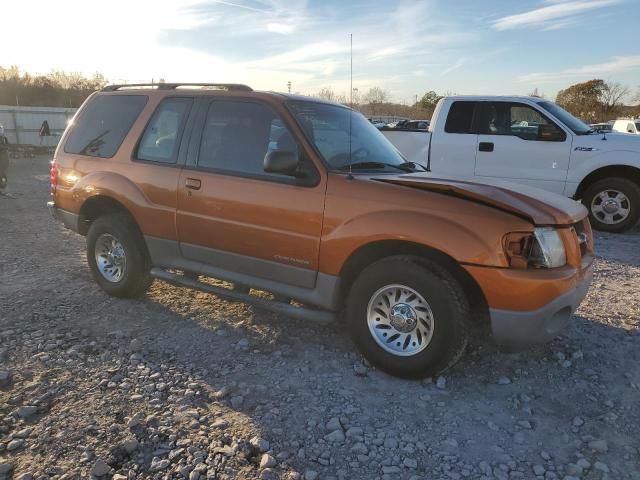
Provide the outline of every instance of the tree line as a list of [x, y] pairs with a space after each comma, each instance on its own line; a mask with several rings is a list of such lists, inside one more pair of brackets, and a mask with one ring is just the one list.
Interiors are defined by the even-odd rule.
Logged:
[[93, 77], [88, 78], [78, 73], [68, 73], [60, 71], [53, 71], [45, 75], [33, 75], [22, 71], [16, 66], [5, 68], [0, 65], [0, 105], [66, 107], [79, 107], [91, 93], [104, 87], [107, 83], [105, 77], [97, 72]]
[[[78, 73], [68, 73], [61, 71], [53, 71], [44, 75], [33, 75], [22, 71], [16, 66], [5, 68], [0, 65], [0, 105], [42, 106], [57, 107], [79, 107], [91, 93], [104, 87], [107, 83], [105, 77], [98, 73], [91, 77], [86, 77]], [[632, 100], [630, 88], [617, 82], [606, 82], [600, 78], [572, 85], [558, 92], [555, 101], [575, 116], [588, 123], [605, 122], [620, 116], [633, 116], [640, 115], [640, 105], [626, 105], [627, 100], [640, 101], [640, 90]], [[440, 95], [432, 90], [425, 93], [414, 102], [404, 103], [392, 102], [391, 92], [375, 85], [364, 92], [354, 88], [352, 95], [338, 94], [330, 87], [323, 88], [313, 96], [327, 100], [352, 106], [367, 116], [399, 116], [417, 119], [430, 119], [439, 100], [444, 96], [452, 94], [447, 92]], [[536, 88], [530, 95], [541, 96]]]
[[[600, 79], [594, 79], [589, 81], [575, 84], [558, 92], [555, 102], [580, 119], [588, 123], [605, 122], [621, 116], [640, 116], [640, 105], [627, 105], [628, 100], [640, 102], [640, 89], [634, 98], [631, 98], [631, 88], [616, 82], [606, 82]], [[390, 92], [379, 87], [372, 87], [361, 96], [355, 88], [352, 100], [353, 106], [367, 116], [381, 115], [386, 116], [405, 116], [417, 119], [430, 119], [439, 100], [445, 96], [453, 94], [449, 92], [440, 95], [432, 90], [427, 92], [413, 104], [402, 104], [391, 102], [391, 96]], [[331, 87], [324, 87], [314, 96], [327, 100], [349, 105], [350, 101], [345, 95], [336, 94]], [[545, 97], [535, 89], [529, 96]]]

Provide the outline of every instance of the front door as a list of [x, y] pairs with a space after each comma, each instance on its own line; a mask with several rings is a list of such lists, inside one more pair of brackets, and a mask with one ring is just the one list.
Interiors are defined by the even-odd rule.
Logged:
[[571, 137], [559, 126], [531, 106], [523, 103], [511, 102], [483, 102], [478, 125], [479, 132], [475, 168], [475, 175], [481, 177], [499, 178], [529, 185], [562, 194], [565, 186], [571, 151]]
[[[183, 256], [221, 269], [311, 289], [315, 284], [324, 206], [325, 182], [281, 117], [268, 104], [225, 97], [211, 101], [201, 123], [198, 141], [192, 143], [197, 151], [181, 174], [178, 194], [177, 231]], [[264, 156], [273, 149], [295, 151], [303, 164], [304, 177], [297, 178], [264, 172]]]

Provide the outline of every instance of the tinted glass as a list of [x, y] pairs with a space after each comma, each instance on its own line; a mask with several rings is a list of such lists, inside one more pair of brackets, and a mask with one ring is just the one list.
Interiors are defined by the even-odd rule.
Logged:
[[199, 153], [198, 166], [200, 167], [253, 176], [262, 176], [284, 178], [279, 174], [264, 172], [264, 157], [270, 150], [283, 150], [298, 153], [298, 147], [294, 137], [273, 110], [268, 106], [256, 103], [233, 101], [214, 101], [209, 108], [204, 129]]
[[393, 165], [398, 165], [406, 161], [394, 146], [385, 138], [383, 134], [362, 115], [345, 107], [317, 102], [291, 101], [289, 106], [297, 120], [305, 132], [307, 137], [314, 145], [331, 169], [344, 169], [350, 162], [378, 162]]
[[445, 126], [445, 132], [450, 133], [460, 133], [464, 134], [473, 133], [472, 126], [474, 111], [477, 102], [467, 101], [455, 101], [451, 105]]
[[170, 98], [161, 102], [146, 128], [138, 148], [137, 159], [166, 163], [176, 163], [180, 138], [183, 126], [192, 103], [192, 99], [186, 98]]
[[567, 127], [577, 134], [588, 134], [592, 129], [587, 125], [556, 104], [548, 101], [538, 102], [538, 105], [561, 121]]
[[69, 136], [64, 148], [64, 152], [95, 157], [110, 158], [116, 153], [130, 129], [147, 102], [147, 97], [142, 95], [97, 95], [85, 108], [79, 117]]

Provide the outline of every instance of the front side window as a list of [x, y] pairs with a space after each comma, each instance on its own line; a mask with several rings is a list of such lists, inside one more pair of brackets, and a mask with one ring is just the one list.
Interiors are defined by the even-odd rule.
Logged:
[[500, 135], [515, 136], [524, 140], [557, 141], [564, 140], [565, 136], [562, 130], [536, 110], [525, 104], [504, 102], [485, 102], [483, 106], [479, 124], [479, 133], [486, 135]]
[[64, 152], [69, 153], [104, 158], [110, 158], [114, 156], [135, 121], [147, 102], [147, 96], [141, 95], [98, 95], [83, 109], [64, 146]]
[[186, 118], [192, 104], [192, 98], [170, 98], [162, 101], [154, 113], [149, 123], [146, 128], [139, 145], [137, 155], [137, 159], [164, 163], [176, 163], [177, 159], [180, 138]]
[[468, 134], [473, 133], [473, 118], [477, 102], [471, 101], [456, 101], [451, 104], [445, 125], [445, 133], [464, 134]]
[[311, 101], [291, 101], [287, 104], [309, 140], [315, 147], [331, 170], [342, 170], [348, 168], [350, 164], [376, 164], [392, 166], [402, 164], [406, 161], [397, 150], [384, 136], [378, 129], [359, 113], [342, 106]]
[[283, 178], [282, 174], [268, 173], [264, 171], [264, 158], [271, 150], [280, 150], [292, 152], [299, 156], [298, 146], [293, 135], [273, 110], [269, 106], [257, 103], [228, 100], [213, 101], [209, 109], [204, 127], [197, 163], [198, 167], [243, 175]]

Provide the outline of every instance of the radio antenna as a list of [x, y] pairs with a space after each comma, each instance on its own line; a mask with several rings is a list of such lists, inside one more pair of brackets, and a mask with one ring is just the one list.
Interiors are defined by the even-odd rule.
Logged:
[[353, 106], [353, 36], [350, 32], [350, 100], [349, 123], [349, 169], [348, 173], [347, 178], [353, 179], [352, 170], [352, 128]]

